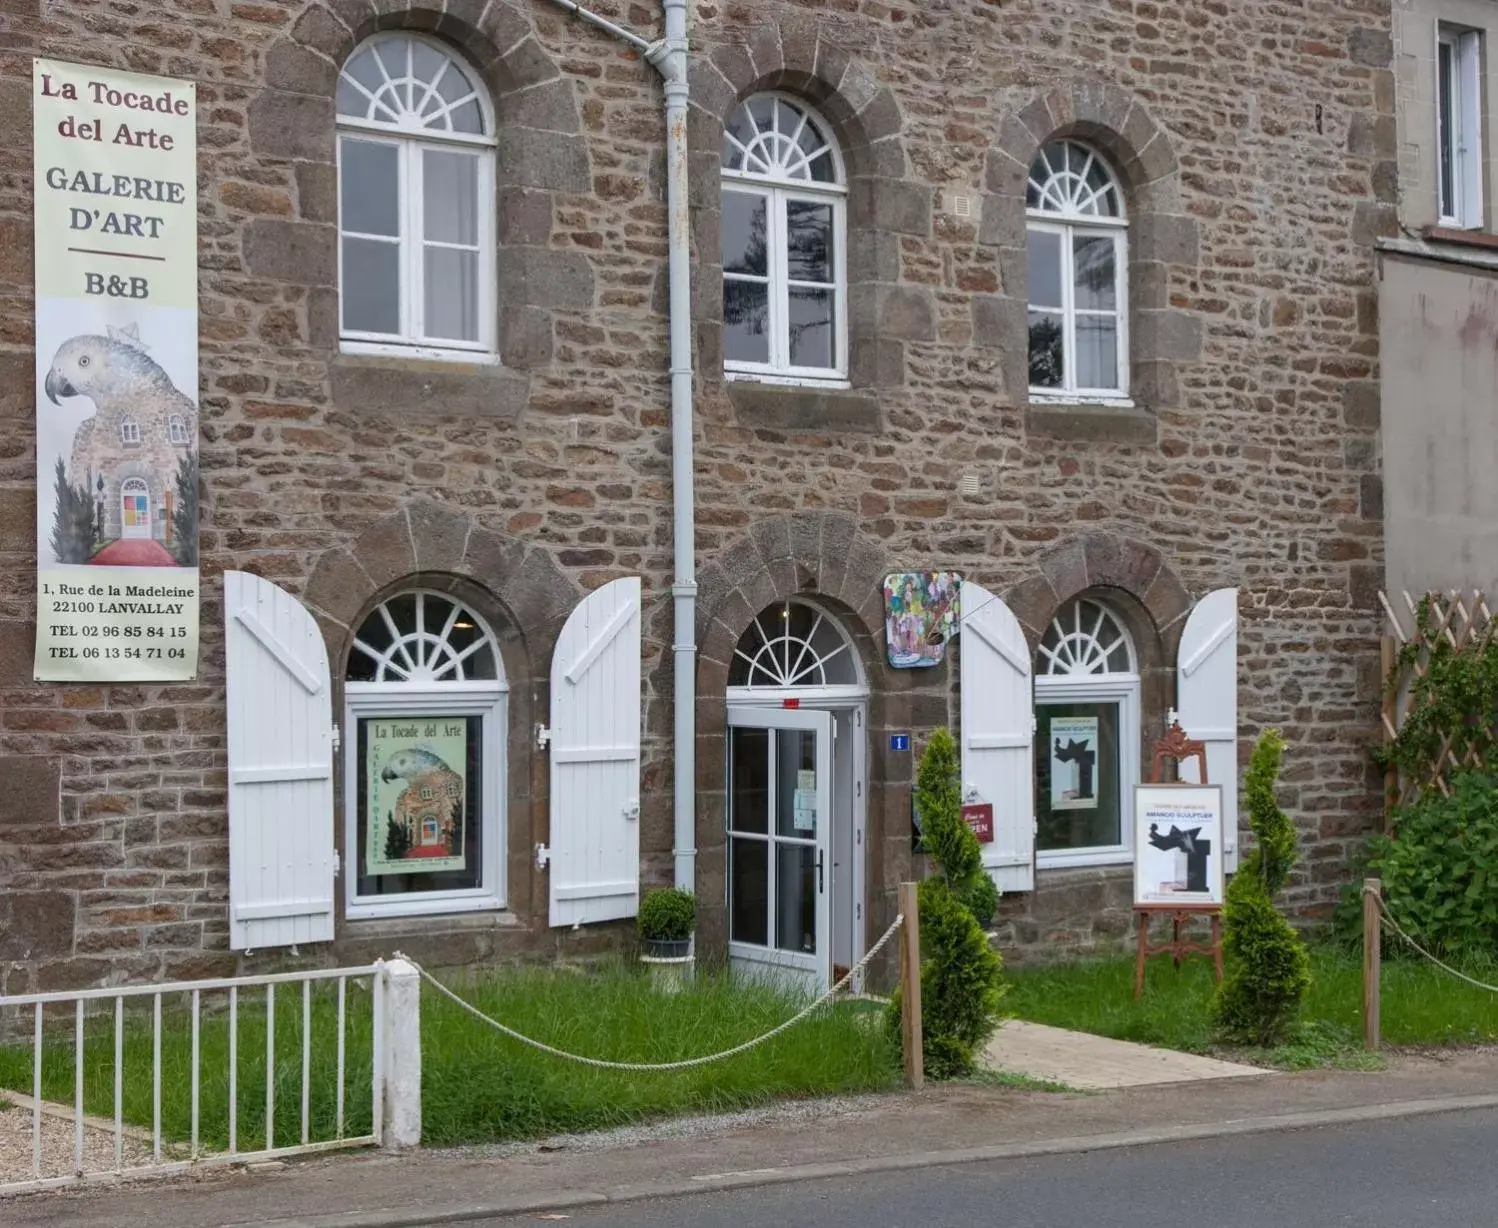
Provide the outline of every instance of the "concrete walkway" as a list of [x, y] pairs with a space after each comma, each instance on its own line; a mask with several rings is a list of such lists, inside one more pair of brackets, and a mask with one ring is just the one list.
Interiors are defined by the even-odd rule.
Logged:
[[1007, 1021], [986, 1048], [982, 1061], [990, 1070], [1023, 1075], [1086, 1091], [1265, 1075], [1262, 1069], [1176, 1051], [1161, 1049], [1018, 1020]]

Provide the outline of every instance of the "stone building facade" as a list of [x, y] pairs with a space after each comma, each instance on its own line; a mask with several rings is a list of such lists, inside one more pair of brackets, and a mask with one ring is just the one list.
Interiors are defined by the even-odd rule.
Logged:
[[[585, 949], [609, 937], [546, 926], [547, 757], [532, 733], [547, 709], [551, 647], [582, 594], [626, 574], [644, 577], [644, 751], [639, 838], [644, 883], [671, 881], [671, 513], [663, 131], [658, 78], [636, 53], [544, 0], [166, 0], [150, 5], [18, 0], [2, 11], [0, 169], [0, 601], [0, 991], [226, 971], [244, 959], [228, 950], [222, 570], [254, 571], [299, 597], [317, 617], [339, 678], [356, 633], [381, 602], [416, 588], [451, 594], [494, 628], [508, 683], [502, 912], [340, 922], [332, 959], [403, 950], [434, 962]], [[1372, 243], [1396, 223], [1389, 7], [1345, 0], [1056, 4], [951, 0], [922, 4], [697, 0], [690, 33], [698, 617], [697, 876], [704, 949], [724, 949], [726, 730], [736, 648], [762, 612], [799, 600], [841, 624], [867, 689], [866, 929], [875, 937], [893, 913], [893, 885], [911, 874], [910, 755], [887, 747], [959, 719], [955, 656], [934, 670], [893, 670], [885, 663], [882, 582], [888, 572], [951, 568], [1005, 599], [1034, 650], [1079, 597], [1100, 602], [1129, 636], [1139, 683], [1138, 753], [1166, 727], [1184, 618], [1205, 592], [1239, 590], [1238, 733], [1279, 725], [1289, 740], [1283, 795], [1307, 853], [1288, 896], [1308, 916], [1325, 909], [1379, 803], [1369, 756], [1378, 705], [1376, 596], [1382, 567], [1377, 301]], [[34, 493], [29, 84], [32, 54], [193, 79], [199, 86], [203, 668], [191, 686], [45, 686], [32, 683]], [[494, 103], [495, 363], [363, 351], [340, 340], [336, 82], [363, 41], [398, 29], [418, 32], [462, 56]], [[741, 102], [769, 91], [814, 109], [837, 144], [844, 176], [846, 368], [835, 381], [725, 378], [723, 130]], [[1116, 183], [1126, 224], [1125, 397], [1033, 395], [1028, 388], [1027, 184], [1037, 152], [1065, 139], [1098, 154]], [[1007, 951], [1039, 956], [1115, 943], [1128, 927], [1128, 865], [1041, 865], [1034, 891], [1005, 897], [1000, 938]], [[658, 5], [597, 0], [597, 11], [655, 36]]]

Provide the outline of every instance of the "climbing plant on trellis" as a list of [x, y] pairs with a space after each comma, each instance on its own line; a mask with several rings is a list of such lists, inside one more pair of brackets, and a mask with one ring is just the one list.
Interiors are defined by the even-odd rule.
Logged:
[[1382, 592], [1380, 598], [1392, 631], [1383, 639], [1383, 746], [1376, 754], [1385, 770], [1386, 826], [1392, 811], [1432, 789], [1449, 797], [1453, 774], [1498, 764], [1498, 626], [1483, 591], [1453, 592], [1428, 594], [1417, 601], [1408, 593], [1401, 594], [1403, 612]]

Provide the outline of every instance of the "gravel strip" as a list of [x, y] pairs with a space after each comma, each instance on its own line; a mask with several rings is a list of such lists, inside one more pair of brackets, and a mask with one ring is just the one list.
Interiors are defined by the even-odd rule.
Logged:
[[[30, 1109], [13, 1106], [0, 1111], [0, 1184], [32, 1180], [33, 1141], [32, 1132], [33, 1115]], [[41, 1177], [48, 1178], [72, 1175], [75, 1171], [74, 1155], [75, 1139], [73, 1121], [43, 1112], [41, 1120]], [[84, 1171], [109, 1171], [116, 1165], [113, 1130], [103, 1130], [85, 1124], [83, 1152]], [[152, 1148], [127, 1133], [123, 1140], [123, 1163], [127, 1167], [149, 1162]]]
[[538, 1140], [510, 1142], [451, 1148], [422, 1148], [427, 1155], [502, 1158], [557, 1151], [588, 1152], [606, 1151], [644, 1143], [687, 1138], [710, 1138], [734, 1131], [781, 1124], [804, 1123], [843, 1118], [874, 1110], [889, 1103], [892, 1094], [868, 1094], [864, 1095], [786, 1101], [727, 1114], [688, 1116], [594, 1132], [557, 1135]]

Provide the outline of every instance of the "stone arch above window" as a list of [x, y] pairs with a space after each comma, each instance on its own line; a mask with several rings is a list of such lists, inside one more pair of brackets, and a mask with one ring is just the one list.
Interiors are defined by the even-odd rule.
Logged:
[[797, 14], [767, 21], [747, 44], [719, 44], [690, 65], [692, 92], [689, 141], [694, 152], [690, 203], [697, 249], [712, 258], [693, 300], [701, 368], [707, 373], [724, 367], [724, 340], [721, 264], [724, 247], [722, 182], [717, 165], [727, 123], [743, 103], [757, 95], [776, 92], [820, 114], [843, 157], [846, 183], [847, 357], [844, 385], [816, 390], [792, 389], [738, 380], [728, 383], [728, 395], [741, 426], [784, 431], [825, 431], [832, 423], [841, 431], [877, 431], [882, 423], [875, 389], [904, 382], [903, 342], [935, 340], [937, 312], [931, 288], [900, 283], [899, 247], [902, 235], [929, 236], [932, 230], [932, 192], [929, 186], [908, 181], [903, 119], [894, 91], [881, 83], [872, 67], [826, 36], [817, 20]]
[[[979, 241], [996, 249], [1003, 276], [1003, 294], [974, 299], [974, 332], [980, 343], [1003, 349], [1010, 395], [1022, 400], [1028, 381], [1016, 356], [1026, 354], [1028, 285], [1025, 231], [1031, 167], [1039, 152], [1060, 142], [1072, 142], [1102, 155], [1117, 178], [1129, 227], [1127, 280], [1129, 393], [1145, 410], [1179, 404], [1178, 367], [1201, 357], [1201, 324], [1196, 314], [1170, 306], [1171, 277], [1194, 274], [1200, 263], [1198, 225], [1184, 210], [1178, 161], [1170, 135], [1156, 122], [1143, 102], [1117, 86], [1094, 82], [1081, 82], [1025, 99], [1003, 119], [988, 158]], [[1117, 423], [1096, 423], [1079, 435], [1074, 423], [1031, 415], [1030, 430], [1114, 442], [1154, 442], [1153, 416], [1119, 416]]]

